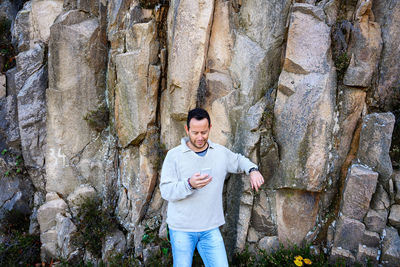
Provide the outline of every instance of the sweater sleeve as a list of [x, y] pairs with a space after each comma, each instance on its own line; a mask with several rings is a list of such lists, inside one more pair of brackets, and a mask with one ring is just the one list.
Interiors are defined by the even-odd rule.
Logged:
[[227, 163], [228, 169], [227, 169], [229, 173], [241, 173], [245, 172], [248, 176], [250, 168], [256, 167], [257, 169], [257, 165], [250, 161], [249, 159], [238, 153], [233, 152], [228, 149], [226, 149], [226, 153], [228, 158], [228, 162]]
[[161, 172], [160, 189], [162, 198], [168, 201], [177, 201], [185, 198], [192, 194], [195, 191], [189, 187], [187, 180], [180, 180], [179, 181], [175, 163], [172, 155], [168, 152], [164, 161]]

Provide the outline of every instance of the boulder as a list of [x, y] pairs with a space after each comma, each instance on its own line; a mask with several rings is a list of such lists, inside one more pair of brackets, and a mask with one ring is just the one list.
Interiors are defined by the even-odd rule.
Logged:
[[78, 249], [73, 245], [72, 238], [73, 234], [77, 231], [76, 227], [69, 217], [58, 213], [56, 216], [56, 222], [57, 240], [57, 244], [58, 250], [62, 258], [71, 261], [71, 254], [74, 258], [75, 253]]
[[51, 229], [40, 235], [40, 240], [42, 244], [41, 246], [41, 250], [40, 254], [42, 260], [50, 260], [55, 258], [59, 258], [60, 254], [57, 245], [57, 232], [55, 229]]
[[18, 152], [20, 148], [20, 139], [18, 123], [17, 107], [17, 103], [16, 98], [12, 95], [0, 99], [0, 147], [4, 148], [7, 147], [11, 147]]
[[391, 225], [398, 229], [400, 229], [400, 205], [396, 204], [391, 206], [389, 215], [388, 220], [390, 224]]
[[30, 182], [25, 180], [20, 176], [12, 176], [6, 177], [2, 174], [7, 170], [0, 168], [1, 173], [0, 194], [0, 219], [3, 219], [10, 212], [10, 214], [21, 214], [29, 216], [31, 212], [31, 207], [30, 203], [34, 193], [32, 186]]
[[385, 233], [382, 245], [382, 248], [381, 263], [387, 266], [397, 266], [400, 261], [400, 238], [398, 232], [395, 228], [388, 226], [385, 229]]
[[31, 17], [30, 17], [32, 5], [31, 6], [31, 1], [27, 1], [24, 5], [23, 8], [18, 13], [14, 21], [14, 22], [13, 26], [11, 30], [12, 36], [12, 42], [19, 52], [23, 52], [24, 51], [29, 50], [30, 46], [31, 22]]
[[95, 190], [92, 186], [88, 185], [80, 185], [68, 196], [67, 200], [69, 207], [72, 212], [74, 216], [76, 216], [79, 208], [87, 199], [93, 199], [95, 198], [97, 194]]
[[67, 205], [65, 201], [62, 199], [58, 198], [53, 200], [48, 201], [39, 208], [37, 215], [37, 217], [40, 227], [41, 234], [45, 233], [46, 232], [56, 226], [56, 215], [59, 213], [65, 213], [67, 209]]
[[378, 247], [380, 242], [380, 237], [378, 233], [366, 230], [364, 231], [362, 239], [361, 244], [368, 247]]
[[116, 229], [110, 234], [105, 237], [105, 239], [102, 250], [102, 257], [103, 261], [106, 261], [111, 257], [118, 254], [123, 253], [125, 252], [126, 248], [126, 240], [125, 235], [121, 231]]
[[278, 236], [264, 236], [258, 243], [258, 248], [265, 251], [265, 252], [269, 254], [275, 252], [273, 251], [277, 251], [279, 248], [279, 240]]
[[363, 245], [360, 244], [358, 248], [357, 254], [356, 256], [357, 262], [363, 264], [363, 266], [369, 266], [369, 264], [378, 264], [378, 258], [379, 252], [377, 247], [370, 247]]
[[344, 249], [340, 247], [333, 247], [329, 258], [329, 262], [332, 264], [337, 264], [335, 263], [344, 261], [345, 264], [349, 266], [352, 266], [356, 260], [352, 253], [348, 250]]
[[274, 127], [276, 141], [280, 150], [280, 166], [273, 179], [273, 183], [276, 188], [292, 188], [318, 192], [322, 190], [326, 179], [328, 156], [330, 149], [331, 136], [334, 124], [334, 118], [336, 78], [332, 60], [330, 56], [330, 27], [325, 24], [323, 10], [319, 7], [307, 4], [294, 4], [290, 22], [284, 68], [279, 78], [274, 113], [275, 118]]
[[[83, 183], [91, 178], [96, 181], [104, 179], [103, 162], [94, 162], [93, 167], [87, 164], [92, 162], [92, 155], [96, 154], [98, 158], [103, 158], [102, 140], [95, 137], [96, 130], [89, 125], [89, 115], [100, 111], [104, 105], [106, 53], [106, 46], [102, 37], [99, 24], [97, 18], [90, 18], [86, 13], [75, 10], [61, 14], [51, 28], [49, 43], [49, 88], [47, 92], [47, 125], [46, 170], [47, 175], [46, 190], [68, 195], [80, 184], [78, 177], [83, 177]], [[89, 177], [94, 167], [98, 169], [95, 179]]]
[[39, 40], [46, 43], [48, 42], [50, 34], [50, 28], [59, 14], [63, 11], [63, 0], [31, 0], [31, 12], [30, 16], [31, 26], [31, 38], [34, 40]]
[[342, 248], [353, 252], [357, 252], [359, 245], [362, 241], [363, 236], [365, 229], [365, 225], [357, 220], [351, 219], [341, 215], [338, 222], [336, 227], [336, 231], [334, 239], [334, 246]]
[[130, 144], [137, 145], [144, 139], [147, 129], [150, 125], [155, 123], [155, 119], [157, 107], [158, 87], [161, 71], [159, 66], [151, 65], [157, 62], [157, 55], [158, 47], [155, 39], [156, 35], [154, 22], [150, 21], [149, 23], [141, 23], [133, 25], [131, 35], [127, 42], [127, 48], [129, 52], [116, 55], [115, 59], [117, 80], [115, 95], [115, 113], [116, 127], [120, 143], [124, 148]]
[[394, 110], [400, 103], [400, 90], [393, 90], [393, 88], [397, 88], [400, 86], [400, 82], [398, 78], [400, 74], [400, 67], [397, 63], [397, 59], [400, 55], [400, 28], [399, 24], [400, 10], [400, 2], [386, 0], [384, 1], [374, 1], [372, 8], [375, 16], [376, 21], [381, 26], [381, 30], [383, 45], [378, 69], [380, 70], [377, 74], [378, 78], [377, 85], [373, 87], [373, 98], [374, 100], [372, 104], [386, 111]]
[[373, 21], [374, 17], [371, 9], [372, 5], [372, 1], [364, 1], [364, 3], [359, 5], [356, 11], [356, 18], [351, 33], [350, 42], [348, 50], [351, 60], [344, 76], [343, 83], [349, 86], [366, 87], [370, 86], [373, 74], [376, 70], [382, 47], [382, 42], [380, 25], [376, 22]]
[[379, 173], [379, 179], [383, 184], [388, 191], [388, 181], [392, 174], [392, 165], [389, 153], [391, 143], [391, 139], [395, 121], [395, 116], [389, 112], [387, 113], [374, 113], [366, 115], [363, 120], [357, 156], [361, 163], [365, 164], [370, 167], [375, 171]]
[[263, 235], [276, 235], [277, 233], [276, 215], [275, 212], [275, 198], [267, 195], [268, 194], [264, 191], [260, 191], [259, 195], [255, 197], [253, 207], [251, 219], [251, 224], [254, 229], [258, 232]]
[[319, 195], [318, 193], [290, 189], [282, 189], [277, 191], [276, 199], [277, 219], [279, 243], [286, 245], [301, 244], [306, 238], [309, 232], [314, 228], [318, 211]]
[[377, 182], [379, 174], [365, 167], [360, 165], [354, 164], [349, 169], [345, 183], [344, 188], [343, 196], [342, 200], [341, 211], [344, 216], [361, 221], [364, 217], [368, 211], [370, 204], [371, 199], [376, 187]]
[[364, 219], [364, 223], [365, 223], [367, 229], [374, 232], [379, 233], [381, 233], [385, 226], [386, 225], [387, 217], [385, 212], [378, 212], [372, 209], [370, 209], [366, 215]]

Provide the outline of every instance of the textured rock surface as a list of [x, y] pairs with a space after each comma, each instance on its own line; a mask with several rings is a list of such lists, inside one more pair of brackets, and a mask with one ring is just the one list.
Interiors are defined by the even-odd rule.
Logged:
[[342, 216], [339, 220], [337, 224], [335, 236], [334, 241], [334, 247], [340, 247], [349, 251], [356, 252], [361, 241], [362, 241], [363, 235], [365, 228], [364, 224], [356, 220], [352, 219]]
[[280, 151], [280, 170], [274, 177], [274, 181], [277, 187], [287, 187], [315, 191], [321, 191], [326, 178], [326, 172], [329, 148], [333, 124], [335, 97], [334, 93], [335, 87], [335, 76], [332, 70], [333, 63], [330, 57], [330, 28], [325, 24], [322, 9], [308, 4], [295, 4], [290, 22], [284, 68], [279, 78], [274, 114], [275, 118], [275, 134]]
[[279, 238], [276, 236], [265, 236], [259, 241], [258, 245], [259, 249], [261, 249], [267, 252], [268, 253], [272, 253], [277, 250], [279, 249]]
[[398, 229], [400, 228], [400, 205], [392, 205], [390, 209], [390, 211], [389, 215], [388, 220], [390, 224], [391, 225]]
[[363, 120], [362, 128], [360, 136], [360, 143], [357, 156], [361, 163], [365, 164], [380, 174], [379, 179], [384, 185], [388, 189], [388, 181], [392, 174], [392, 166], [389, 154], [391, 140], [395, 119], [394, 115], [391, 113], [374, 113], [366, 116]]
[[[91, 129], [85, 119], [88, 113], [97, 109], [104, 102], [105, 70], [105, 50], [97, 19], [88, 17], [84, 12], [76, 11], [70, 11], [60, 16], [51, 28], [51, 36], [49, 42], [50, 55], [49, 60], [49, 88], [47, 92], [47, 128], [46, 167], [47, 177], [46, 190], [59, 192], [63, 194], [71, 193], [81, 180], [89, 179], [82, 173], [87, 166], [79, 166], [80, 162], [88, 161], [92, 158], [83, 158], [86, 149], [97, 151], [101, 150], [101, 145], [94, 137], [95, 131]], [[96, 164], [98, 168], [103, 168], [104, 163], [101, 161]], [[91, 143], [93, 147], [88, 147]], [[62, 100], [69, 99], [69, 101]]]
[[381, 262], [386, 265], [389, 266], [397, 266], [400, 260], [400, 238], [398, 232], [395, 228], [391, 227], [386, 227], [385, 230], [386, 234], [383, 240]]
[[360, 165], [352, 165], [349, 170], [346, 180], [343, 196], [341, 211], [344, 216], [354, 219], [358, 220], [362, 220], [367, 212], [369, 207], [372, 196], [375, 191], [376, 186], [378, 178], [378, 173], [372, 171]]

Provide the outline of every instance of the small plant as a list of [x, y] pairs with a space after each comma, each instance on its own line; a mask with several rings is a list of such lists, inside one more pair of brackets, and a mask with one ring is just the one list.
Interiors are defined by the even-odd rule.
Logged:
[[1, 153], [1, 155], [5, 155], [6, 154], [8, 150], [7, 149], [3, 149]]
[[74, 218], [75, 224], [77, 228], [77, 232], [72, 237], [72, 242], [75, 246], [87, 249], [90, 253], [98, 258], [101, 258], [102, 245], [106, 235], [112, 232], [118, 224], [114, 215], [110, 210], [104, 210], [103, 207], [101, 198], [86, 198], [79, 207], [76, 218]]

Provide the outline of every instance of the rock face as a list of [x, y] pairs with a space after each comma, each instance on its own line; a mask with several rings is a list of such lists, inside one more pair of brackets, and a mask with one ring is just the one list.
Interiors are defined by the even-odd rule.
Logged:
[[[104, 48], [104, 40], [101, 39], [100, 26], [97, 20], [78, 10], [73, 10], [62, 14], [51, 28], [51, 34], [49, 42], [50, 55], [49, 60], [49, 88], [47, 92], [47, 127], [46, 168], [47, 177], [46, 190], [67, 194], [71, 193], [80, 182], [89, 179], [80, 163], [85, 161], [92, 162], [91, 157], [84, 159], [84, 152], [89, 150], [96, 151], [101, 150], [101, 144], [94, 138], [95, 132], [84, 118], [92, 111], [96, 111], [104, 100], [105, 75], [104, 77], [106, 54]], [[103, 168], [103, 162], [93, 162], [97, 168]], [[66, 97], [70, 101], [63, 101]]]
[[[400, 105], [399, 58], [399, 1], [360, 1], [220, 0], [109, 0], [45, 0], [17, 1], [3, 0], [0, 4], [0, 18], [12, 19], [11, 40], [1, 40], [0, 63], [5, 72], [0, 74], [0, 219], [10, 210], [30, 214], [30, 233], [40, 232], [42, 260], [63, 258], [73, 264], [83, 261], [99, 264], [120, 253], [129, 257], [132, 250], [140, 265], [153, 265], [153, 257], [162, 258], [165, 246], [156, 242], [167, 237], [166, 204], [157, 185], [165, 153], [176, 145], [184, 135], [187, 112], [194, 107], [202, 107], [209, 111], [212, 125], [209, 139], [249, 158], [258, 165], [266, 183], [256, 194], [251, 188], [249, 177], [243, 174], [228, 175], [223, 194], [226, 224], [221, 228], [229, 258], [248, 247], [250, 252], [262, 249], [272, 253], [282, 245], [313, 243], [316, 250], [327, 252], [331, 263], [343, 260], [349, 265], [358, 263], [391, 266], [398, 266], [400, 246], [398, 232], [400, 228], [400, 178], [398, 169], [398, 136], [396, 130]], [[77, 211], [84, 198], [100, 197], [104, 206], [117, 220], [102, 241], [101, 257], [75, 245], [71, 240], [77, 229]], [[3, 49], [3, 41], [11, 42], [15, 50]], [[12, 61], [5, 62], [4, 52]]]
[[275, 134], [280, 151], [280, 170], [273, 179], [277, 187], [288, 187], [318, 192], [322, 190], [326, 177], [327, 163], [333, 123], [335, 98], [335, 75], [333, 71], [333, 63], [330, 57], [330, 29], [325, 22], [323, 12], [320, 8], [307, 4], [294, 4], [289, 26], [288, 41], [283, 70], [279, 78], [278, 89], [274, 110], [275, 122]]

